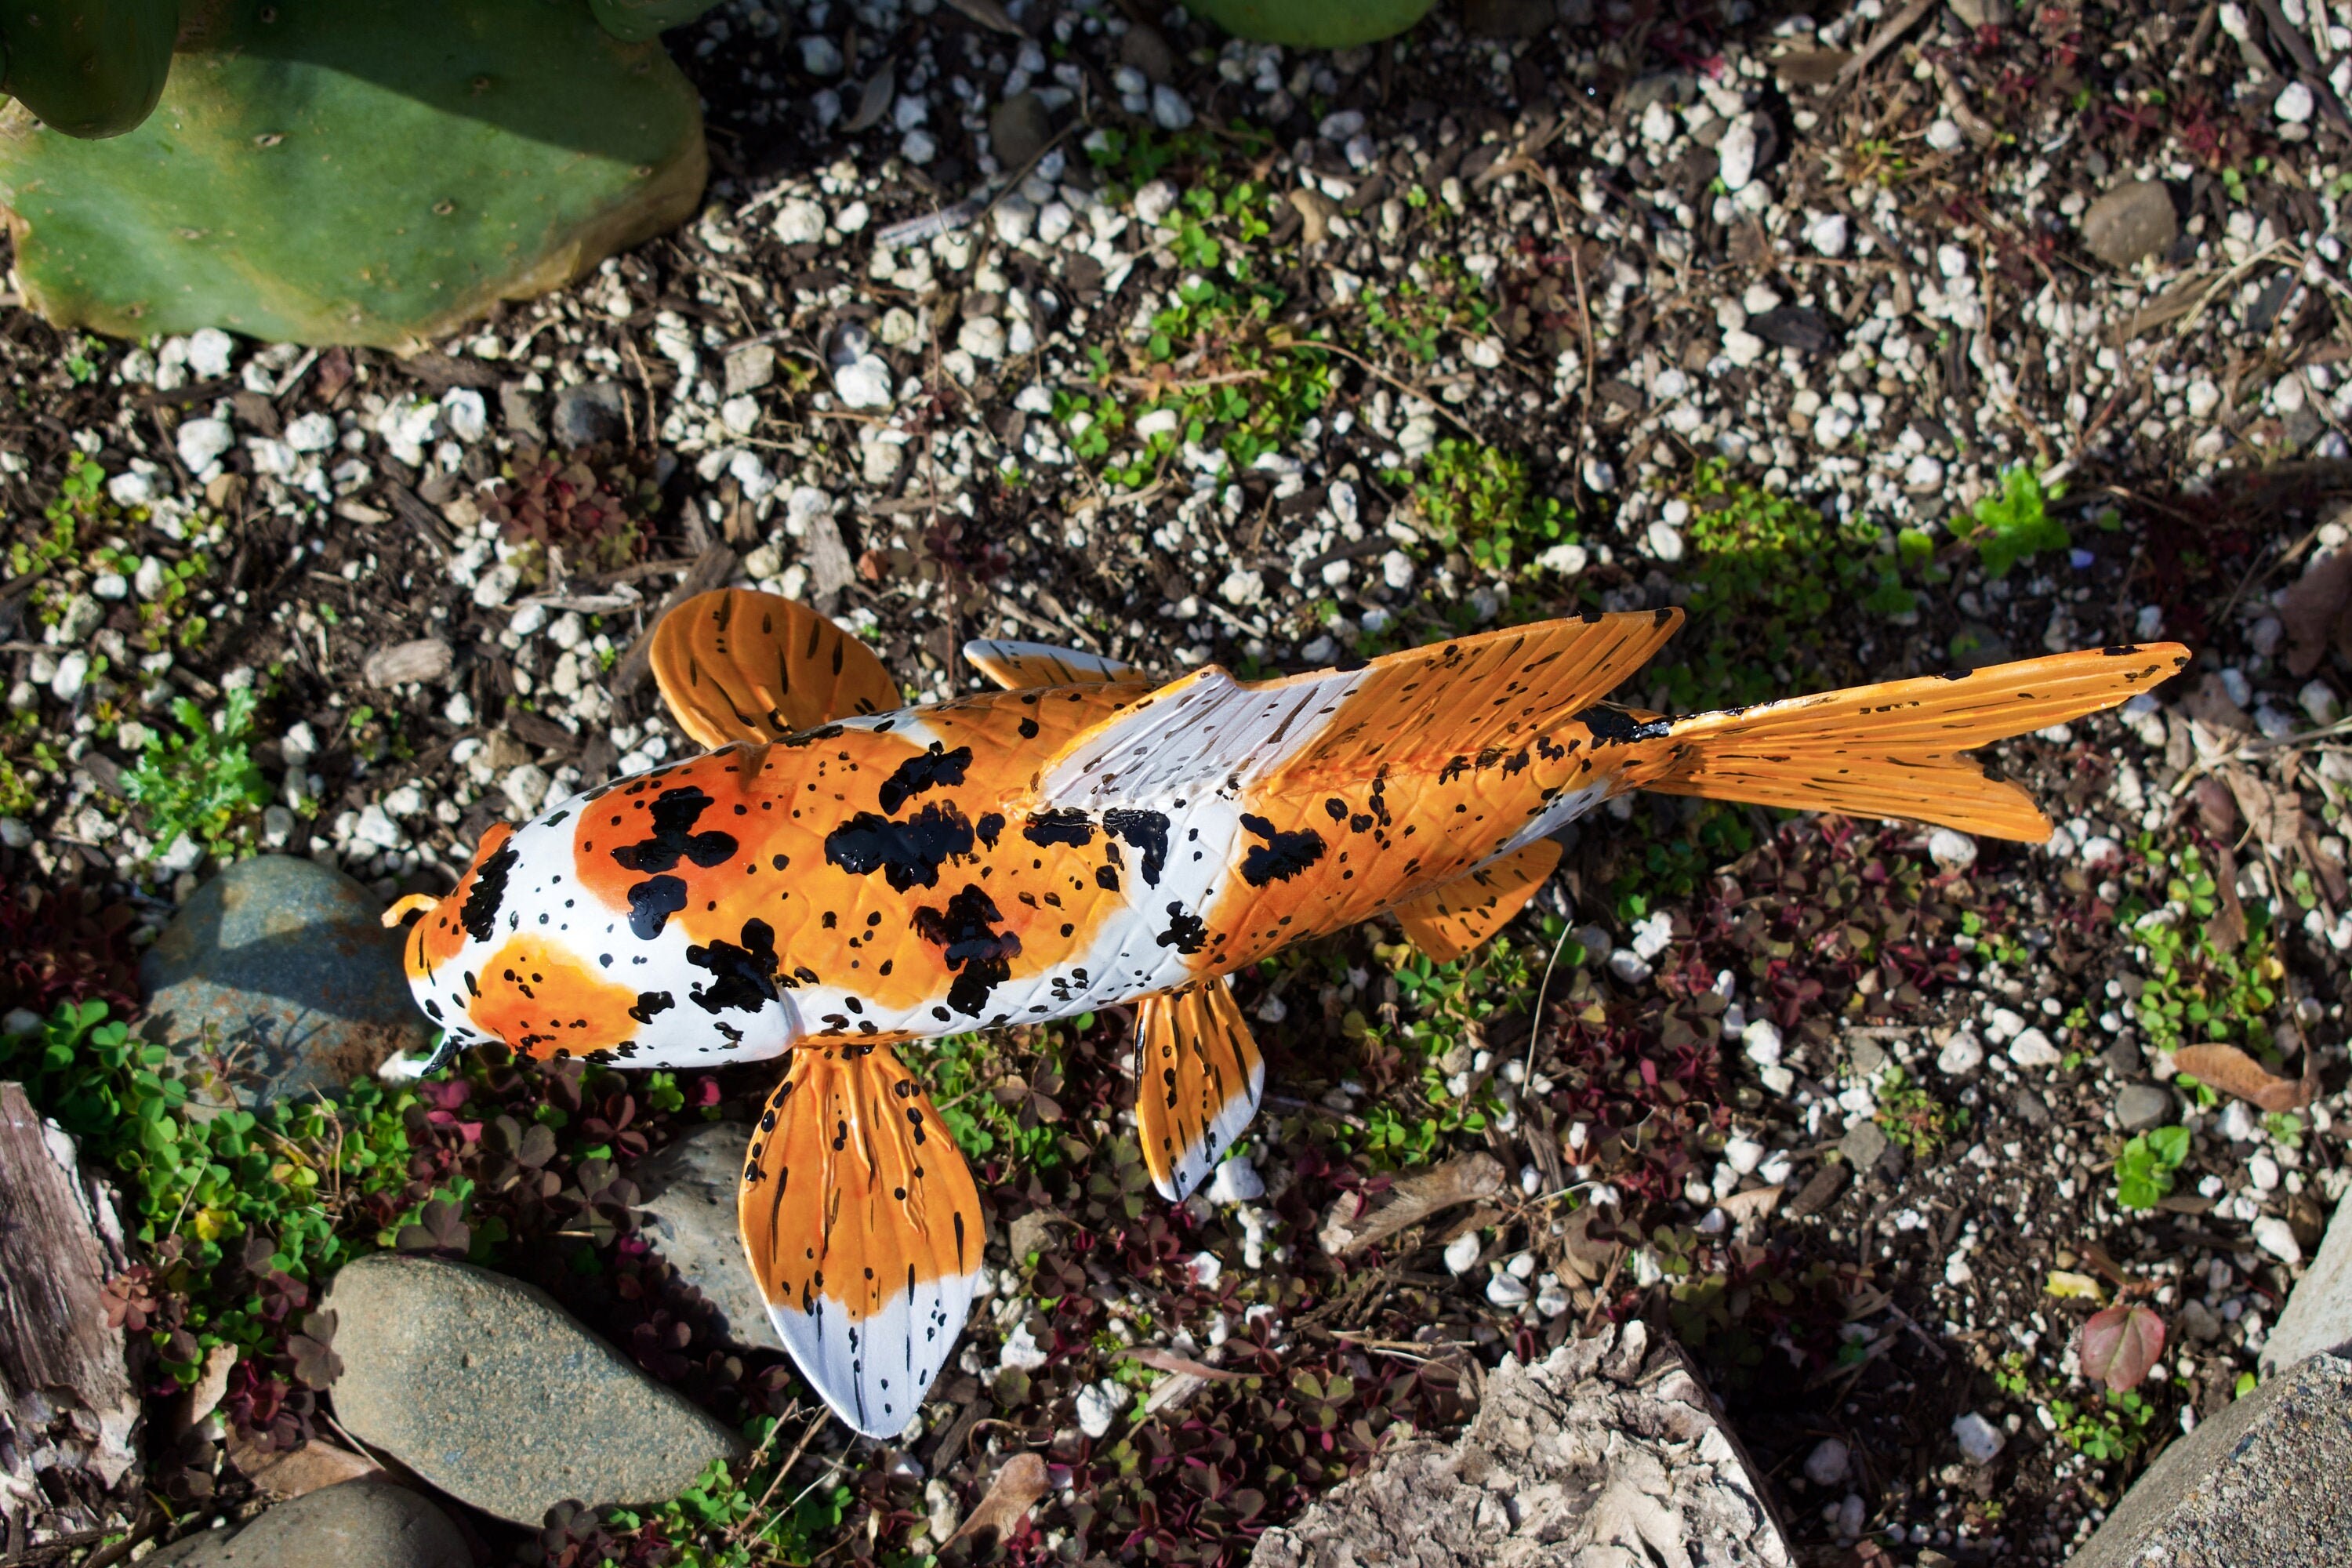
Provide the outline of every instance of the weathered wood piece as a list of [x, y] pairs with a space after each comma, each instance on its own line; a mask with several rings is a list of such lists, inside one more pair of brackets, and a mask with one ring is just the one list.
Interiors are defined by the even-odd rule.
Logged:
[[123, 1233], [110, 1194], [81, 1171], [74, 1141], [35, 1111], [18, 1083], [0, 1083], [0, 1510], [9, 1537], [21, 1540], [26, 1521], [37, 1514], [60, 1515], [44, 1521], [52, 1529], [74, 1529], [75, 1500], [89, 1501], [111, 1489], [133, 1462], [129, 1438], [140, 1408], [126, 1364], [122, 1331], [110, 1325], [103, 1297], [106, 1281], [129, 1265]]

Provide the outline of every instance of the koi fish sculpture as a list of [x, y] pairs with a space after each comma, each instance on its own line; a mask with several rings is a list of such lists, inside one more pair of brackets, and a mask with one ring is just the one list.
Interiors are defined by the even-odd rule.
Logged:
[[777, 1331], [812, 1384], [859, 1432], [887, 1438], [905, 1430], [959, 1337], [982, 1258], [982, 1215], [972, 1174], [898, 1048], [958, 1031], [1055, 1019], [1124, 1002], [1137, 1009], [1137, 1121], [1150, 1174], [1171, 1201], [1192, 1194], [1252, 1120], [1265, 1064], [1223, 977], [1286, 945], [1387, 913], [1440, 962], [1475, 948], [1528, 901], [1559, 860], [1558, 829], [1632, 789], [1933, 823], [2000, 838], [2042, 840], [2051, 825], [2018, 786], [1988, 779], [1961, 752], [2108, 708], [2169, 678], [2189, 658], [2177, 644], [2108, 647], [1691, 717], [1662, 718], [1603, 701], [1676, 631], [1680, 611], [1591, 616], [1483, 634], [1338, 668], [1251, 683], [1211, 665], [1164, 686], [1114, 660], [1030, 643], [980, 641], [964, 654], [1003, 690], [909, 709], [873, 653], [817, 613], [772, 595], [720, 590], [681, 604], [656, 627], [651, 665], [677, 723], [709, 752], [580, 794], [520, 827], [494, 826], [448, 898], [403, 900], [386, 923], [422, 910], [404, 947], [413, 994], [452, 1047], [498, 1038], [522, 1055], [673, 1069], [781, 1058], [782, 1075], [751, 1136], [739, 1200], [742, 1239]]

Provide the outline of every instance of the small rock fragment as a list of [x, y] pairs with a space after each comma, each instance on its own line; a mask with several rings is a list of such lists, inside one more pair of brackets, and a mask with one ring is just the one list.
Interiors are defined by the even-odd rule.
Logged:
[[2085, 247], [2103, 262], [2119, 270], [2128, 270], [2145, 258], [2168, 252], [2179, 237], [2179, 219], [2168, 190], [2153, 181], [2133, 181], [2121, 185], [2099, 197], [2084, 213], [2080, 225]]
[[1986, 1465], [2000, 1455], [2006, 1444], [2006, 1433], [1977, 1413], [1970, 1410], [1953, 1419], [1950, 1428], [1965, 1457], [1971, 1463]]
[[2116, 1112], [2118, 1126], [2126, 1133], [2137, 1133], [2167, 1123], [2172, 1118], [2174, 1104], [2172, 1092], [2151, 1084], [2137, 1083], [2125, 1086], [2116, 1095]]
[[455, 658], [450, 645], [440, 637], [427, 637], [380, 647], [370, 654], [363, 667], [363, 677], [371, 686], [386, 689], [406, 684], [437, 681], [448, 673]]
[[1973, 837], [1947, 827], [1937, 827], [1930, 835], [1927, 845], [1930, 858], [1939, 869], [1948, 873], [1963, 871], [1973, 866], [1978, 857], [1978, 849]]
[[1821, 1441], [1808, 1456], [1803, 1464], [1804, 1474], [1813, 1485], [1824, 1488], [1832, 1487], [1846, 1479], [1850, 1465], [1850, 1450], [1845, 1443], [1834, 1436]]
[[1002, 100], [990, 113], [988, 122], [992, 146], [998, 163], [1009, 173], [1019, 170], [1041, 156], [1054, 135], [1049, 113], [1035, 92], [1023, 91]]

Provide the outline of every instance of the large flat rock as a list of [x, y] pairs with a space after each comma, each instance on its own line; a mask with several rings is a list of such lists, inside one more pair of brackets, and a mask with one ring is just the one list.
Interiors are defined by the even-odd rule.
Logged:
[[592, 1506], [658, 1502], [683, 1491], [715, 1460], [733, 1460], [745, 1451], [739, 1436], [671, 1389], [655, 1382], [533, 1286], [465, 1264], [380, 1253], [345, 1267], [335, 1278], [323, 1305], [338, 1316], [335, 1345], [346, 1369], [331, 1392], [337, 1417], [359, 1442], [394, 1457], [432, 1486], [497, 1518], [537, 1527], [551, 1506], [570, 1500]]
[[152, 1568], [472, 1568], [472, 1555], [456, 1525], [432, 1502], [412, 1491], [382, 1480], [354, 1479], [318, 1490], [270, 1509], [240, 1530], [223, 1529], [191, 1536], [157, 1551], [146, 1560]]
[[710, 1304], [727, 1338], [746, 1348], [782, 1349], [739, 1235], [738, 1198], [751, 1128], [745, 1122], [719, 1122], [702, 1127], [635, 1164], [628, 1173], [643, 1195], [641, 1237]]
[[202, 1075], [214, 1061], [228, 1065], [218, 1096], [253, 1109], [281, 1098], [338, 1093], [396, 1052], [424, 1049], [434, 1030], [412, 1000], [402, 969], [403, 933], [382, 927], [380, 901], [345, 874], [305, 858], [266, 855], [234, 864], [198, 889], [141, 961], [141, 984], [150, 998], [143, 1033], [171, 1048], [183, 1069]]
[[2352, 1202], [2340, 1202], [2315, 1257], [2292, 1290], [2285, 1308], [2264, 1343], [2259, 1361], [2263, 1374], [2269, 1377], [2316, 1353], [2352, 1349]]
[[2097, 1533], [2069, 1562], [2072, 1568], [2315, 1568], [2352, 1559], [2352, 1359], [2322, 1352], [2263, 1384], [2172, 1446], [2131, 1489]]

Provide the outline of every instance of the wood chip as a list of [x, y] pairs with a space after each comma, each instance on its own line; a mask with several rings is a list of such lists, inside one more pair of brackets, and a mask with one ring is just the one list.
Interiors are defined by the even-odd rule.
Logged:
[[370, 685], [381, 689], [408, 684], [437, 681], [449, 673], [455, 660], [452, 647], [440, 637], [426, 637], [379, 647], [369, 655], [363, 666], [363, 677]]
[[1462, 1156], [1395, 1184], [1385, 1205], [1365, 1214], [1359, 1194], [1344, 1194], [1327, 1215], [1318, 1236], [1327, 1253], [1336, 1256], [1355, 1252], [1393, 1235], [1448, 1207], [1486, 1198], [1502, 1190], [1505, 1170], [1493, 1156], [1481, 1152]]

